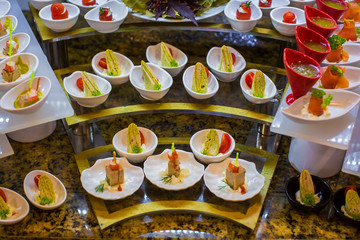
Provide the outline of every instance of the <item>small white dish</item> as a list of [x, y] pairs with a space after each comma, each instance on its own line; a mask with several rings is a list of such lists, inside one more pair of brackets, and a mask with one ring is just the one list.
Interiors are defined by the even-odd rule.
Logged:
[[10, 2], [6, 1], [2, 1], [2, 0], [0, 2], [0, 17], [2, 17], [6, 15], [9, 11], [11, 6]]
[[[305, 26], [306, 28], [306, 22], [304, 10], [298, 8], [292, 7], [281, 7], [273, 9], [270, 13], [270, 15], [271, 21], [275, 29], [283, 35], [288, 36], [295, 36], [295, 30], [297, 26]], [[295, 14], [296, 23], [292, 24], [283, 22], [283, 15], [288, 12], [293, 12], [291, 13]]]
[[140, 94], [143, 98], [148, 99], [146, 100], [154, 101], [158, 100], [162, 98], [166, 95], [173, 83], [173, 79], [169, 73], [155, 64], [149, 63], [147, 63], [148, 67], [152, 70], [155, 76], [158, 80], [161, 85], [161, 89], [159, 90], [149, 90], [145, 89], [145, 85], [143, 75], [143, 73], [140, 65], [138, 66], [133, 67], [130, 72], [130, 81], [131, 83]]
[[51, 8], [51, 4], [44, 7], [39, 11], [39, 16], [45, 25], [50, 29], [55, 32], [64, 32], [68, 30], [73, 27], [76, 23], [78, 19], [80, 12], [79, 8], [76, 6], [72, 4], [66, 3], [62, 3], [68, 11], [68, 18], [59, 20], [54, 20], [52, 19]]
[[290, 0], [290, 6], [300, 8], [300, 9], [304, 9], [305, 6], [313, 6], [315, 4], [316, 0]]
[[[6, 20], [6, 17], [10, 17], [11, 20], [13, 24], [13, 30], [15, 31], [17, 27], [18, 21], [16, 17], [12, 15], [8, 15], [0, 17], [0, 21], [3, 27], [4, 27], [4, 24]], [[8, 36], [9, 36], [10, 32], [8, 28], [6, 31], [8, 33], [2, 36], [0, 36], [0, 39], [4, 38]]]
[[186, 69], [183, 75], [183, 82], [185, 89], [188, 93], [191, 96], [196, 99], [207, 99], [215, 95], [219, 89], [219, 85], [217, 80], [213, 74], [209, 71], [207, 93], [198, 93], [192, 90], [192, 85], [194, 69], [195, 65], [192, 65]]
[[102, 192], [96, 192], [95, 188], [100, 185], [100, 181], [106, 180], [106, 169], [105, 167], [113, 157], [110, 158], [100, 159], [96, 161], [94, 165], [91, 167], [82, 171], [81, 178], [80, 178], [83, 188], [91, 195], [98, 198], [105, 200], [115, 200], [122, 199], [133, 194], [139, 189], [143, 182], [144, 178], [144, 174], [142, 168], [132, 165], [128, 161], [125, 157], [117, 158], [124, 170], [124, 186], [122, 187], [122, 191], [113, 191], [105, 190]]
[[159, 44], [148, 46], [147, 50], [146, 51], [146, 57], [149, 62], [153, 64], [157, 65], [165, 70], [173, 77], [177, 76], [183, 69], [188, 61], [188, 59], [186, 55], [179, 49], [169, 44], [165, 43], [167, 47], [171, 49], [174, 60], [178, 62], [179, 66], [177, 67], [165, 67], [161, 66], [161, 43], [157, 43]]
[[[199, 131], [192, 136], [190, 140], [190, 146], [192, 151], [197, 159], [203, 163], [207, 164], [217, 162], [223, 161], [225, 159], [229, 157], [234, 150], [235, 148], [235, 141], [231, 135], [227, 133], [230, 136], [231, 142], [230, 148], [224, 154], [220, 153], [216, 156], [208, 156], [201, 153], [201, 149], [206, 140], [206, 137], [210, 129], [207, 129]], [[225, 132], [221, 130], [215, 129], [218, 135], [219, 139], [219, 147], [221, 146], [222, 136]]]
[[14, 113], [21, 114], [32, 113], [37, 111], [45, 102], [50, 92], [51, 88], [51, 83], [50, 79], [44, 76], [37, 76], [33, 78], [32, 89], [36, 89], [39, 80], [39, 91], [43, 94], [43, 98], [37, 102], [29, 106], [22, 108], [18, 108], [20, 109], [15, 108], [14, 103], [19, 95], [23, 92], [29, 89], [30, 79], [23, 82], [11, 89], [3, 95], [0, 101], [0, 107], [5, 110]]
[[40, 10], [44, 7], [48, 5], [52, 4], [56, 2], [61, 2], [61, 0], [29, 0], [33, 7], [37, 9], [38, 10]]
[[[128, 13], [128, 8], [124, 3], [113, 0], [111, 0], [111, 1], [103, 3], [103, 4], [92, 9], [86, 13], [84, 17], [90, 27], [101, 33], [108, 33], [116, 31], [118, 29], [125, 19]], [[99, 18], [100, 7], [109, 7], [112, 12], [113, 20], [111, 21], [101, 21]]]
[[161, 172], [166, 172], [168, 167], [168, 154], [171, 150], [166, 148], [161, 154], [148, 157], [144, 164], [144, 172], [147, 179], [152, 183], [158, 187], [166, 190], [175, 191], [183, 190], [188, 188], [194, 185], [199, 181], [200, 181], [204, 173], [204, 166], [196, 161], [194, 157], [193, 153], [180, 150], [176, 150], [178, 154], [180, 163], [180, 170], [185, 169], [189, 169], [189, 176], [183, 178], [182, 182], [174, 184], [165, 183], [161, 180], [163, 176]]
[[244, 32], [248, 32], [252, 30], [260, 19], [262, 18], [262, 12], [258, 6], [253, 2], [252, 1], [250, 5], [251, 11], [251, 15], [250, 20], [238, 20], [236, 17], [236, 12], [240, 5], [245, 0], [231, 0], [226, 6], [224, 10], [224, 13], [227, 19], [231, 26], [235, 31]]
[[246, 171], [245, 176], [245, 182], [248, 186], [247, 190], [245, 194], [243, 194], [239, 191], [234, 191], [227, 187], [223, 187], [227, 185], [223, 181], [225, 178], [225, 172], [230, 162], [236, 160], [232, 158], [228, 158], [224, 161], [219, 163], [213, 163], [209, 165], [205, 170], [204, 177], [204, 182], [207, 187], [212, 193], [218, 197], [227, 201], [244, 201], [253, 197], [259, 193], [263, 187], [265, 182], [265, 177], [258, 172], [254, 163], [242, 159], [238, 159], [240, 166], [244, 167]]
[[[30, 36], [26, 33], [16, 33], [18, 34], [13, 34], [13, 40], [15, 37], [17, 38], [19, 43], [19, 47], [16, 54], [22, 53], [28, 46], [30, 42]], [[3, 54], [3, 49], [7, 48], [6, 47], [6, 42], [9, 41], [10, 37], [10, 36], [7, 37], [0, 40], [0, 61], [9, 56]]]
[[[347, 88], [342, 88], [343, 90], [347, 90], [351, 91], [360, 86], [360, 78], [359, 80], [360, 72], [360, 68], [357, 67], [347, 66], [345, 68], [344, 76], [349, 82], [349, 87]], [[314, 88], [318, 88], [320, 84], [321, 86], [321, 80], [317, 81], [313, 87]], [[323, 73], [326, 71], [327, 67], [322, 67], [321, 69], [322, 75], [323, 77]]]
[[[265, 16], [269, 16], [270, 11], [276, 8], [288, 6], [290, 3], [290, 1], [288, 0], [273, 0], [271, 6], [269, 7], [259, 7]], [[252, 0], [253, 3], [258, 6], [260, 0]]]
[[113, 52], [117, 59], [120, 66], [121, 71], [121, 75], [119, 76], [109, 76], [105, 73], [106, 69], [102, 68], [98, 63], [101, 58], [105, 58], [105, 51], [102, 51], [94, 56], [92, 59], [92, 67], [95, 73], [99, 76], [107, 80], [113, 85], [117, 85], [122, 84], [128, 81], [129, 79], [130, 71], [134, 66], [133, 62], [128, 58], [126, 56], [116, 52]]
[[76, 86], [77, 79], [82, 78], [82, 73], [81, 71], [77, 71], [72, 74], [64, 79], [63, 84], [65, 89], [68, 93], [72, 97], [76, 100], [78, 104], [84, 107], [95, 107], [105, 102], [109, 95], [112, 88], [110, 83], [106, 80], [101, 77], [98, 76], [90, 73], [87, 73], [95, 82], [98, 86], [99, 90], [103, 94], [99, 96], [85, 97], [82, 91]]
[[96, 0], [96, 2], [95, 4], [90, 6], [86, 6], [82, 4], [82, 0], [66, 0], [70, 3], [75, 5], [80, 9], [80, 13], [81, 15], [85, 15], [87, 12], [96, 7], [100, 5], [106, 4], [107, 0]]
[[127, 132], [128, 128], [123, 129], [116, 133], [113, 138], [112, 143], [116, 151], [120, 156], [124, 156], [125, 157], [132, 163], [140, 163], [144, 161], [148, 156], [152, 155], [156, 148], [158, 144], [158, 139], [155, 133], [150, 130], [146, 128], [140, 127], [138, 127], [139, 131], [143, 134], [144, 138], [144, 142], [146, 149], [140, 153], [128, 153], [127, 150]]
[[304, 123], [310, 123], [321, 122], [335, 119], [343, 116], [351, 110], [359, 103], [360, 99], [360, 95], [352, 92], [340, 89], [333, 90], [334, 89], [323, 90], [328, 94], [324, 98], [330, 94], [334, 97], [333, 98], [329, 106], [327, 106], [330, 116], [323, 116], [312, 118], [310, 118], [306, 115], [302, 115], [301, 111], [304, 107], [304, 106], [308, 104], [312, 93], [306, 94], [308, 95], [303, 96], [295, 101], [289, 106], [287, 108], [283, 108], [282, 112], [285, 116], [294, 121]]
[[[63, 183], [55, 176], [48, 172], [41, 170], [33, 170], [26, 175], [23, 185], [25, 194], [29, 201], [36, 207], [43, 210], [52, 210], [61, 206], [65, 201], [67, 197], [67, 192], [65, 187]], [[42, 205], [36, 202], [35, 199], [34, 195], [40, 193], [40, 191], [34, 180], [34, 178], [38, 175], [47, 175], [51, 180], [53, 184], [56, 198], [56, 202], [54, 204], [50, 205]]]
[[[11, 56], [11, 60], [16, 62], [16, 61], [20, 55], [23, 62], [29, 66], [29, 71], [24, 74], [23, 74], [16, 80], [12, 82], [4, 82], [2, 75], [0, 73], [0, 91], [4, 91], [5, 92], [19, 84], [29, 78], [33, 70], [36, 74], [36, 71], [39, 65], [39, 60], [36, 55], [29, 53], [21, 53]], [[8, 62], [9, 58], [7, 57], [0, 62], [0, 69], [1, 73], [2, 71], [5, 67], [6, 63]]]
[[25, 198], [16, 192], [7, 188], [0, 187], [0, 189], [4, 192], [7, 199], [7, 203], [10, 208], [16, 213], [7, 219], [0, 219], [0, 225], [9, 225], [17, 223], [24, 219], [28, 214], [30, 209], [29, 205]]
[[236, 59], [233, 65], [234, 71], [232, 72], [228, 72], [220, 71], [219, 69], [221, 52], [221, 48], [219, 47], [215, 47], [211, 48], [207, 55], [206, 62], [210, 69], [219, 80], [225, 82], [231, 82], [237, 79], [240, 75], [246, 66], [246, 63], [244, 58], [238, 51], [233, 48], [228, 46], [229, 50], [235, 55]]
[[320, 64], [325, 65], [332, 65], [336, 64], [339, 65], [343, 65], [358, 64], [360, 60], [360, 46], [358, 43], [354, 43], [346, 42], [347, 43], [343, 44], [343, 48], [346, 53], [348, 53], [349, 57], [348, 61], [347, 62], [341, 61], [339, 63], [333, 62], [328, 62], [326, 59]]
[[265, 86], [265, 93], [264, 91], [265, 97], [261, 98], [253, 96], [250, 93], [251, 88], [248, 86], [245, 80], [247, 74], [251, 72], [255, 72], [258, 70], [254, 69], [248, 69], [242, 76], [240, 80], [240, 86], [243, 94], [246, 99], [252, 103], [261, 104], [268, 102], [272, 99], [273, 99], [277, 92], [277, 89], [275, 85], [271, 79], [264, 73], [266, 85]]

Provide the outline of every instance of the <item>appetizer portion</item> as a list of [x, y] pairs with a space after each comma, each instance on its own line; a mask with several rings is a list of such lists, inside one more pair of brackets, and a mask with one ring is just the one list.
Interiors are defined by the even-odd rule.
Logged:
[[283, 15], [283, 19], [282, 22], [292, 24], [296, 24], [296, 15], [292, 12], [287, 12]]
[[231, 52], [227, 46], [223, 45], [221, 48], [220, 61], [219, 70], [225, 72], [233, 72], [234, 70], [233, 65], [236, 59], [234, 54], [232, 53]]
[[98, 185], [95, 189], [96, 192], [103, 192], [104, 190], [115, 191], [122, 191], [123, 187], [124, 186], [120, 186], [125, 183], [124, 173], [124, 169], [120, 163], [120, 161], [116, 158], [116, 154], [114, 150], [113, 152], [113, 159], [110, 159], [109, 164], [108, 162], [105, 166], [106, 174], [106, 179], [101, 181], [100, 180], [100, 185]]
[[211, 156], [215, 156], [219, 154], [219, 138], [217, 133], [215, 129], [210, 129], [206, 136], [206, 140], [203, 145], [201, 149], [201, 153], [205, 155]]
[[32, 85], [34, 72], [33, 71], [30, 80], [29, 89], [26, 90], [20, 93], [18, 97], [16, 99], [14, 103], [14, 107], [17, 109], [18, 109], [30, 106], [41, 100], [44, 96], [42, 92], [38, 90], [40, 81], [40, 78], [38, 78], [37, 83], [37, 87], [36, 89], [32, 89]]
[[360, 221], [360, 199], [357, 191], [356, 186], [352, 185], [353, 186], [348, 186], [345, 190], [345, 206], [344, 204], [341, 208], [341, 210], [344, 214], [344, 215], [357, 221]]
[[127, 152], [130, 153], [140, 153], [146, 150], [145, 141], [143, 134], [139, 130], [136, 124], [132, 123], [128, 126], [127, 135]]
[[351, 41], [357, 41], [357, 32], [355, 26], [355, 21], [351, 19], [345, 19], [344, 17], [343, 24], [344, 24], [342, 29], [341, 30], [337, 35], [341, 37], [346, 38], [346, 40]]
[[340, 67], [337, 65], [329, 65], [324, 73], [320, 79], [321, 83], [321, 86], [327, 89], [344, 88], [348, 88], [349, 86], [349, 81], [345, 78], [344, 74], [345, 70], [345, 67]]
[[2, 219], [4, 220], [8, 218], [13, 215], [13, 211], [12, 213], [10, 206], [7, 203], [7, 199], [5, 194], [1, 188], [0, 191], [0, 219]]
[[341, 37], [337, 35], [333, 35], [327, 39], [329, 43], [331, 48], [331, 52], [327, 55], [326, 60], [329, 62], [334, 62], [338, 63], [342, 61], [345, 62], [347, 62], [349, 58], [349, 57], [348, 53], [345, 52], [343, 48], [343, 44], [346, 42], [346, 38]]
[[300, 186], [300, 190], [296, 192], [296, 200], [301, 203], [301, 204], [309, 207], [313, 207], [320, 202], [320, 198], [315, 193], [315, 186], [312, 180], [312, 178], [310, 174], [307, 170], [302, 170], [301, 173], [299, 181]]
[[112, 21], [113, 19], [113, 17], [111, 9], [108, 7], [100, 7], [99, 14], [99, 20], [102, 21]]
[[237, 153], [236, 158], [237, 159], [233, 162], [230, 162], [225, 172], [225, 179], [226, 183], [230, 186], [232, 190], [237, 190], [242, 187], [241, 192], [243, 195], [246, 191], [246, 189], [243, 185], [245, 184], [245, 175], [246, 171], [243, 167], [239, 165], [238, 158], [239, 153]]
[[323, 97], [327, 94], [323, 91], [318, 89], [314, 89], [313, 91], [312, 89], [311, 97], [308, 104], [305, 104], [302, 110], [301, 109], [301, 114], [310, 118], [325, 117], [329, 117], [330, 115], [330, 111], [329, 113], [327, 106], [331, 104], [330, 103], [333, 97], [330, 93], [326, 98]]
[[2, 71], [2, 75], [4, 83], [5, 82], [13, 82], [20, 78], [21, 74], [20, 68], [19, 67], [14, 61], [10, 60], [5, 64], [5, 68]]
[[10, 56], [10, 45], [12, 46], [12, 52], [11, 54], [16, 54], [18, 51], [19, 47], [19, 43], [17, 38], [15, 36], [14, 38], [11, 42], [10, 39], [6, 42], [6, 45], [4, 49], [3, 50], [3, 54], [6, 56]]
[[51, 11], [52, 19], [55, 20], [60, 20], [68, 18], [69, 14], [68, 11], [62, 3], [55, 3], [51, 5]]
[[82, 4], [85, 6], [92, 6], [96, 4], [96, 0], [82, 0]]
[[250, 20], [251, 16], [251, 6], [250, 8], [251, 1], [245, 1], [247, 2], [242, 2], [236, 12], [236, 18], [239, 20]]
[[2, 24], [0, 21], [0, 37], [1, 37], [7, 34], [7, 30], [6, 29]]
[[85, 97], [89, 97], [98, 96], [102, 95], [95, 81], [84, 71], [82, 73], [82, 77], [78, 79], [77, 80], [76, 84], [78, 88], [82, 91]]
[[207, 68], [201, 63], [199, 62], [195, 64], [193, 76], [192, 83], [192, 89], [194, 92], [201, 93], [207, 93], [208, 79], [208, 72]]
[[161, 66], [164, 67], [178, 67], [179, 65], [177, 61], [175, 59], [174, 61], [173, 54], [171, 48], [167, 47], [165, 43], [163, 42], [160, 43], [161, 51]]
[[265, 85], [266, 87], [265, 77], [263, 72], [259, 70], [257, 70], [254, 75], [251, 86], [250, 94], [255, 97], [262, 98], [266, 97], [265, 96]]
[[42, 205], [51, 205], [56, 203], [56, 195], [54, 189], [54, 187], [51, 179], [46, 175], [36, 175], [34, 179], [36, 185], [38, 186], [39, 192], [34, 194], [34, 200], [38, 203]]
[[159, 90], [161, 89], [161, 85], [153, 72], [143, 60], [141, 62], [141, 69], [142, 69], [145, 86], [145, 89], [150, 90]]
[[273, 0], [259, 0], [258, 6], [261, 7], [271, 7], [272, 1]]
[[347, 2], [347, 9], [344, 14], [343, 17], [343, 19], [352, 19], [356, 22], [360, 22], [360, 7], [357, 2], [351, 1], [352, 2]]
[[108, 49], [106, 51], [105, 65], [103, 64], [104, 58], [100, 59], [99, 64], [100, 66], [104, 68], [104, 74], [106, 74], [109, 76], [119, 76], [121, 75], [121, 71], [119, 63], [117, 58], [114, 54], [112, 50]]

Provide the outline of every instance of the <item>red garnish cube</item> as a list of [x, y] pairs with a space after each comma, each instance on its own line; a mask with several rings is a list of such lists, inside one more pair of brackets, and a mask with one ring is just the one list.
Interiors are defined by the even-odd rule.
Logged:
[[229, 170], [234, 173], [237, 173], [239, 170], [239, 166], [236, 166], [230, 162], [228, 166]]
[[27, 101], [32, 102], [38, 100], [38, 91], [37, 91], [33, 89], [29, 90], [31, 91], [28, 91], [26, 95]]

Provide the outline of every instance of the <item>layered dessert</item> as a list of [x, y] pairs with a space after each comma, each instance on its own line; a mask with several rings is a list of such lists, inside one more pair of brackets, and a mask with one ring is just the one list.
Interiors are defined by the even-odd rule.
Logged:
[[207, 93], [208, 79], [208, 75], [206, 69], [202, 63], [199, 62], [195, 64], [193, 76], [192, 83], [192, 90], [195, 92], [200, 93], [202, 94]]
[[251, 6], [250, 8], [251, 1], [245, 1], [247, 2], [242, 2], [236, 12], [236, 18], [239, 20], [250, 20], [251, 16]]
[[0, 190], [0, 219], [4, 220], [9, 218], [9, 217], [13, 215], [13, 213], [10, 207], [7, 203], [7, 199], [5, 194], [1, 188]]
[[69, 17], [69, 15], [68, 11], [62, 3], [55, 3], [51, 5], [51, 11], [52, 19], [55, 20], [60, 20], [65, 19]]
[[258, 70], [254, 73], [253, 81], [252, 79], [252, 84], [251, 88], [250, 93], [252, 96], [260, 98], [264, 98], [265, 96], [265, 85], [266, 87], [265, 77], [262, 71]]
[[132, 123], [128, 126], [127, 135], [127, 152], [130, 153], [140, 153], [144, 151], [145, 149], [145, 140], [143, 134], [139, 130], [136, 124]]
[[223, 45], [221, 48], [220, 61], [219, 71], [228, 72], [233, 72], [234, 70], [233, 65], [235, 56], [232, 56], [235, 54], [231, 53], [231, 52], [227, 46]]
[[219, 153], [219, 138], [216, 130], [212, 129], [210, 129], [206, 136], [206, 139], [201, 149], [201, 153], [205, 155], [212, 156], [217, 156]]
[[[85, 97], [89, 97], [98, 96], [102, 95], [102, 94], [99, 89], [98, 86], [94, 80], [84, 71], [83, 70], [81, 80], [77, 80], [78, 88], [80, 84], [79, 82], [81, 81], [82, 83], [83, 90], [82, 90]], [[81, 91], [81, 88], [80, 89]]]
[[145, 85], [145, 89], [150, 90], [159, 90], [161, 89], [161, 85], [153, 72], [149, 66], [143, 61], [141, 61], [141, 67], [143, 75]]
[[173, 53], [171, 49], [163, 42], [160, 43], [161, 51], [161, 66], [164, 67], [178, 67], [179, 65], [177, 61], [173, 59]]
[[56, 197], [53, 184], [50, 178], [46, 175], [37, 175], [34, 180], [39, 189], [40, 193], [36, 193], [34, 196], [35, 201], [40, 204], [43, 205], [51, 205], [55, 203], [56, 203]]
[[121, 70], [118, 61], [117, 57], [114, 54], [112, 50], [108, 49], [106, 51], [106, 71], [108, 76], [120, 76], [121, 74]]
[[101, 7], [99, 11], [99, 20], [102, 21], [112, 21], [113, 19], [113, 17], [111, 9], [108, 7]]
[[299, 182], [300, 186], [300, 190], [296, 192], [296, 200], [301, 203], [301, 204], [309, 207], [313, 207], [320, 202], [320, 198], [315, 193], [315, 186], [312, 180], [312, 178], [310, 174], [307, 170], [302, 170], [300, 176]]
[[353, 186], [348, 186], [345, 191], [345, 206], [344, 204], [341, 208], [341, 210], [344, 214], [346, 216], [353, 219], [353, 220], [360, 221], [360, 199], [357, 191], [356, 186], [352, 185]]

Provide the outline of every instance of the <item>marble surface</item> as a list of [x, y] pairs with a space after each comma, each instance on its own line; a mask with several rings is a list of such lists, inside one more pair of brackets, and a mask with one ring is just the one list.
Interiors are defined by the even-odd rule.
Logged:
[[[282, 137], [277, 154], [281, 156], [266, 199], [261, 216], [254, 232], [241, 225], [225, 220], [199, 214], [181, 213], [167, 213], [142, 216], [122, 222], [101, 232], [85, 191], [81, 186], [79, 173], [76, 165], [72, 148], [63, 126], [59, 121], [55, 132], [47, 138], [35, 143], [19, 143], [11, 141], [15, 154], [2, 159], [0, 174], [0, 186], [12, 189], [24, 196], [22, 182], [27, 173], [35, 169], [40, 169], [51, 172], [63, 182], [68, 192], [68, 197], [65, 203], [60, 208], [50, 211], [43, 211], [31, 206], [30, 213], [24, 220], [17, 224], [9, 226], [0, 226], [0, 239], [15, 238], [51, 238], [66, 239], [87, 238], [91, 239], [102, 238], [116, 238], [120, 236], [130, 238], [165, 238], [169, 237], [190, 238], [232, 238], [252, 239], [256, 238], [275, 239], [281, 238], [314, 239], [332, 239], [355, 238], [359, 235], [359, 229], [341, 222], [335, 215], [327, 220], [330, 205], [318, 213], [303, 213], [291, 208], [285, 196], [284, 187], [286, 179], [298, 173], [291, 167], [287, 159], [290, 138]], [[107, 143], [111, 141], [112, 134], [130, 122], [138, 122], [152, 129], [158, 134], [164, 136], [190, 136], [195, 129], [218, 126], [232, 134], [238, 143], [244, 143], [251, 126], [249, 122], [214, 116], [192, 115], [169, 113], [127, 117], [99, 122], [99, 126]], [[331, 178], [326, 179], [334, 191], [344, 186], [352, 184], [360, 184], [360, 178], [341, 173]], [[177, 126], [174, 122], [183, 123]]]

